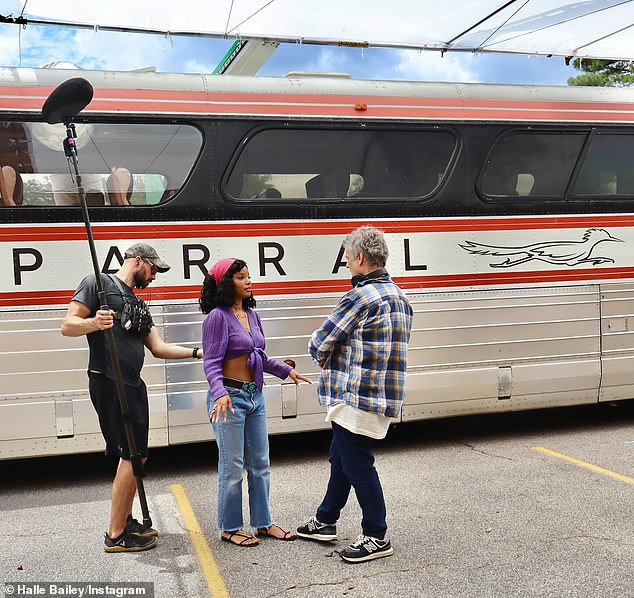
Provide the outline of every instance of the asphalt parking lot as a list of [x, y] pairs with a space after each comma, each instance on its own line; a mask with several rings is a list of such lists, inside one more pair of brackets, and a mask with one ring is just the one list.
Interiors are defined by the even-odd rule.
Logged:
[[[343, 562], [335, 552], [359, 534], [360, 513], [353, 495], [338, 525], [339, 542], [325, 545], [306, 541], [282, 542], [264, 538], [258, 547], [246, 549], [221, 543], [216, 528], [216, 452], [213, 443], [158, 449], [151, 453], [145, 484], [153, 522], [161, 533], [158, 548], [139, 554], [104, 554], [100, 547], [108, 517], [110, 485], [114, 464], [99, 454], [1, 462], [2, 498], [0, 509], [0, 590], [26, 588], [35, 582], [52, 582], [70, 595], [73, 583], [149, 583], [156, 597], [187, 596], [277, 597], [300, 598], [347, 596], [352, 597], [600, 597], [634, 596], [632, 500], [634, 489], [634, 410], [630, 403], [615, 407], [586, 407], [448, 419], [395, 426], [385, 441], [377, 443], [377, 465], [387, 500], [389, 533], [394, 547], [394, 556], [356, 565]], [[320, 432], [271, 438], [272, 483], [271, 500], [274, 521], [293, 528], [313, 514], [326, 486], [329, 433]]]

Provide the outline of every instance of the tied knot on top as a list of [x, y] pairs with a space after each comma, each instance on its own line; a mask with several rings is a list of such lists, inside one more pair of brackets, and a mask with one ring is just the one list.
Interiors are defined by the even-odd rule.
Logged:
[[260, 390], [263, 388], [264, 381], [263, 370], [263, 363], [266, 358], [264, 350], [258, 347], [253, 347], [249, 353], [247, 359], [247, 366], [251, 371], [255, 372], [255, 382]]

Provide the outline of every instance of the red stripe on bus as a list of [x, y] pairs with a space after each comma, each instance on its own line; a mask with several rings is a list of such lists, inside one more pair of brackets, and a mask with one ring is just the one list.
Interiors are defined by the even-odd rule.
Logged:
[[[354, 108], [355, 103], [365, 103], [368, 108], [363, 114], [364, 118], [381, 117], [472, 120], [479, 119], [557, 121], [598, 121], [631, 122], [634, 118], [634, 103], [615, 103], [560, 101], [543, 101], [443, 98], [342, 95], [307, 95], [280, 93], [184, 92], [165, 90], [98, 89], [86, 112], [108, 112], [202, 114], [245, 114], [327, 116], [360, 116]], [[50, 89], [38, 87], [2, 88], [0, 92], [0, 108], [10, 110], [40, 110]]]
[[367, 104], [368, 108], [377, 107], [403, 107], [424, 108], [428, 107], [467, 108], [480, 108], [521, 110], [564, 111], [605, 111], [634, 112], [634, 102], [602, 102], [563, 100], [531, 100], [462, 98], [418, 96], [370, 96], [362, 94], [346, 95], [326, 94], [322, 95], [308, 94], [229, 92], [196, 92], [161, 90], [112, 90], [100, 89], [95, 91], [95, 96], [87, 108], [92, 109], [95, 102], [114, 103], [131, 101], [147, 102], [147, 106], [159, 103], [188, 104], [251, 105], [266, 104], [283, 106], [296, 104], [313, 105], [353, 106], [360, 102]]
[[[127, 88], [95, 88], [93, 102], [100, 102], [108, 100], [161, 100], [172, 103], [180, 104], [184, 102], [220, 102], [228, 105], [245, 102], [252, 104], [262, 103], [279, 104], [331, 104], [340, 105], [345, 103], [354, 104], [360, 102], [379, 107], [396, 106], [419, 107], [431, 106], [448, 107], [480, 107], [542, 110], [603, 111], [634, 111], [634, 102], [616, 102], [560, 100], [540, 100], [456, 97], [431, 97], [407, 95], [402, 96], [376, 95], [357, 93], [336, 94], [332, 93], [318, 94], [234, 91], [174, 90]], [[17, 98], [21, 100], [43, 102], [54, 87], [42, 86], [12, 86], [0, 86], [0, 95], [9, 98]], [[147, 107], [157, 104], [148, 102]], [[92, 110], [92, 102], [87, 109]]]
[[218, 102], [230, 104], [247, 102], [252, 103], [262, 103], [285, 104], [291, 103], [322, 104], [366, 103], [370, 106], [423, 106], [519, 108], [554, 110], [595, 110], [608, 111], [617, 110], [621, 111], [634, 110], [634, 102], [616, 102], [560, 100], [534, 100], [518, 99], [433, 97], [408, 95], [400, 96], [358, 94], [311, 94], [279, 92], [242, 92], [140, 89], [112, 89], [100, 88], [95, 90], [95, 100], [108, 99], [122, 100], [129, 99], [144, 99], [183, 102]]
[[[345, 116], [359, 118], [359, 113], [352, 103], [348, 105], [306, 104], [296, 102], [292, 104], [268, 103], [232, 103], [226, 104], [200, 103], [132, 102], [121, 100], [115, 102], [109, 101], [94, 100], [87, 111], [98, 112], [128, 112], [132, 113], [149, 112], [171, 114], [275, 115], [282, 116]], [[387, 106], [369, 106], [363, 113], [363, 118], [415, 118], [453, 120], [478, 120], [485, 119], [508, 120], [549, 121], [603, 121], [630, 122], [634, 120], [634, 112], [613, 112], [605, 110], [588, 111], [576, 110], [558, 111], [527, 109], [515, 109], [475, 108], [468, 110], [463, 106], [450, 107], [442, 106], [437, 108], [426, 106], [391, 107]]]
[[[634, 278], [634, 267], [622, 268], [579, 269], [544, 271], [468, 273], [460, 274], [429, 276], [393, 277], [402, 288], [409, 290], [463, 286], [485, 286], [499, 284], [518, 284], [548, 282], [572, 282]], [[307, 294], [348, 291], [350, 285], [347, 279], [331, 280], [260, 282], [252, 284], [256, 296]], [[0, 293], [0, 306], [64, 305], [69, 302], [73, 294], [74, 290], [52, 291], [41, 290], [17, 292]], [[183, 285], [185, 286], [155, 287], [138, 293], [150, 302], [199, 298], [200, 285]]]
[[[234, 221], [226, 223], [190, 223], [166, 224], [162, 223], [114, 225], [92, 224], [93, 235], [96, 240], [149, 238], [166, 239], [229, 237], [297, 236], [334, 235], [346, 234], [364, 223], [364, 220], [354, 220], [326, 221], [298, 221], [282, 222], [252, 221], [248, 222]], [[628, 215], [532, 217], [501, 217], [447, 218], [394, 221], [371, 220], [372, 224], [388, 233], [463, 232], [611, 227], [634, 227], [634, 215]], [[0, 242], [30, 242], [86, 240], [85, 228], [78, 224], [55, 226], [14, 225], [0, 228]]]

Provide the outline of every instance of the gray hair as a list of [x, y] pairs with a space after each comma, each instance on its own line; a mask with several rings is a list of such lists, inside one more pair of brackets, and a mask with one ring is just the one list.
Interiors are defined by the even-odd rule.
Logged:
[[342, 243], [344, 249], [349, 251], [355, 257], [361, 253], [365, 256], [371, 266], [385, 267], [389, 253], [387, 244], [384, 236], [384, 232], [371, 226], [363, 226], [353, 231], [345, 237]]

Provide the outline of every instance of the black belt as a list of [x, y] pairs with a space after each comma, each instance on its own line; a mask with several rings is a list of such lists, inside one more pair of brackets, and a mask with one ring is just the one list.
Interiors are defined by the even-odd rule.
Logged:
[[258, 390], [255, 382], [251, 381], [250, 382], [242, 381], [227, 377], [223, 377], [223, 385], [226, 386], [239, 389], [244, 390], [250, 393], [254, 393]]

